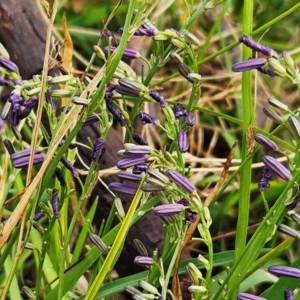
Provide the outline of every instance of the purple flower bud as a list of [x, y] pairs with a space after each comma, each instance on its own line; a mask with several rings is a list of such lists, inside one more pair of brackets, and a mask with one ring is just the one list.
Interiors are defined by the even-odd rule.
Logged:
[[259, 68], [264, 66], [267, 62], [267, 60], [263, 58], [252, 58], [245, 61], [242, 61], [237, 63], [232, 66], [232, 71], [235, 72], [242, 72], [250, 70]]
[[90, 126], [91, 125], [97, 122], [99, 122], [99, 118], [95, 115], [92, 115], [88, 117], [87, 118], [83, 124], [82, 127]]
[[261, 297], [246, 293], [239, 293], [237, 297], [237, 300], [268, 300], [265, 298]]
[[186, 132], [180, 131], [178, 135], [178, 144], [180, 152], [183, 153], [187, 152], [187, 151], [189, 147], [188, 139], [187, 134]]
[[277, 276], [283, 276], [295, 278], [300, 278], [300, 270], [296, 268], [284, 266], [272, 266], [268, 268], [268, 271], [272, 274], [276, 275]]
[[271, 77], [274, 77], [276, 75], [274, 71], [270, 69], [268, 69], [264, 67], [260, 67], [256, 69], [258, 70], [256, 71], [258, 71], [263, 74], [267, 75]]
[[185, 118], [186, 125], [190, 127], [193, 127], [191, 126], [195, 125], [196, 121], [196, 115], [193, 113], [188, 113]]
[[178, 67], [178, 71], [185, 79], [191, 83], [193, 83], [193, 81], [189, 76], [189, 75], [191, 72], [189, 68], [185, 65], [183, 64], [179, 64]]
[[132, 137], [135, 142], [140, 145], [148, 145], [148, 143], [140, 136], [136, 133], [133, 133]]
[[143, 172], [147, 172], [147, 171], [149, 168], [148, 164], [146, 164], [140, 163], [142, 164], [138, 164], [133, 167], [132, 173], [135, 174], [142, 174]]
[[284, 292], [284, 299], [287, 300], [293, 300], [294, 298], [294, 296], [292, 290], [290, 288], [286, 288]]
[[35, 215], [33, 218], [34, 221], [39, 221], [45, 214], [43, 212], [39, 212], [36, 214]]
[[256, 142], [268, 149], [274, 151], [276, 151], [278, 148], [277, 144], [273, 141], [267, 137], [261, 134], [257, 133], [254, 138]]
[[144, 183], [146, 184], [143, 184], [141, 188], [143, 190], [141, 191], [148, 192], [158, 192], [166, 190], [166, 186], [160, 185], [156, 185], [148, 183]]
[[183, 108], [181, 103], [178, 103], [174, 105], [174, 109], [173, 112], [174, 110], [175, 119], [179, 119], [182, 116], [187, 116], [187, 111], [184, 109]]
[[290, 117], [289, 115], [288, 122], [291, 128], [294, 132], [299, 140], [300, 138], [300, 124], [296, 117], [291, 115]]
[[55, 174], [57, 178], [60, 183], [61, 186], [66, 186], [66, 182], [64, 178], [62, 170], [58, 167], [56, 167], [55, 172]]
[[134, 260], [134, 262], [136, 265], [145, 266], [151, 266], [153, 263], [153, 259], [151, 257], [143, 256], [136, 256]]
[[293, 202], [286, 206], [288, 210], [291, 210], [295, 208], [296, 207], [300, 200], [300, 192], [295, 198]]
[[12, 126], [14, 127], [18, 125], [19, 121], [19, 112], [16, 110], [11, 110], [10, 112], [9, 121], [11, 125]]
[[179, 173], [171, 169], [170, 169], [166, 171], [166, 175], [170, 178], [170, 180], [176, 184], [181, 187], [189, 193], [193, 193], [195, 190], [195, 188], [193, 184], [186, 178]]
[[[11, 155], [10, 157], [15, 168], [22, 168], [28, 166], [30, 157], [31, 148], [27, 148], [27, 149], [16, 152], [12, 154]], [[38, 164], [44, 161], [44, 156], [37, 147], [34, 154], [33, 164]]]
[[10, 156], [16, 152], [10, 140], [6, 139], [5, 139], [3, 143], [4, 143], [4, 145], [8, 152]]
[[12, 81], [1, 78], [0, 79], [0, 86], [12, 86]]
[[138, 251], [141, 256], [148, 257], [148, 252], [146, 248], [142, 242], [138, 239], [134, 239], [133, 241], [133, 245], [137, 251]]
[[0, 133], [4, 128], [4, 122], [2, 118], [0, 116]]
[[29, 116], [29, 115], [32, 110], [36, 105], [38, 101], [37, 97], [33, 97], [25, 101], [24, 102], [24, 107], [25, 107], [21, 112], [19, 116], [20, 121], [21, 120]]
[[112, 184], [111, 182], [108, 186], [111, 191], [115, 193], [121, 193], [133, 195], [136, 193], [137, 189], [137, 187], [122, 183], [114, 182]]
[[[186, 214], [187, 220], [191, 222], [192, 223], [196, 222], [197, 217], [197, 213], [193, 212], [190, 208], [186, 209]], [[177, 204], [181, 204], [185, 206], [190, 206], [190, 205], [189, 201], [185, 198], [183, 198], [178, 201], [177, 200]]]
[[135, 174], [128, 172], [125, 171], [121, 171], [117, 173], [117, 176], [122, 179], [131, 181], [135, 181], [139, 182], [141, 180], [141, 176], [137, 175], [139, 174]]
[[165, 216], [177, 214], [183, 211], [184, 210], [184, 206], [182, 204], [174, 203], [173, 204], [169, 204], [161, 205], [154, 207], [153, 211], [155, 215], [160, 216]]
[[57, 189], [53, 189], [52, 194], [52, 207], [55, 220], [56, 219], [60, 218], [60, 214], [58, 206], [59, 199], [58, 196], [58, 191]]
[[266, 167], [267, 167], [278, 176], [283, 179], [287, 181], [289, 181], [292, 179], [292, 175], [288, 169], [274, 158], [270, 156], [264, 156], [262, 159], [262, 160]]
[[79, 177], [79, 174], [77, 170], [70, 161], [63, 156], [62, 155], [61, 161], [66, 168], [71, 171], [73, 177]]
[[167, 103], [162, 95], [158, 92], [154, 90], [153, 90], [149, 91], [149, 93], [150, 97], [160, 104], [160, 106], [164, 108], [165, 107], [167, 107]]
[[277, 53], [272, 49], [269, 47], [258, 43], [253, 40], [249, 37], [245, 35], [241, 35], [243, 36], [239, 37], [239, 41], [248, 47], [257, 52], [259, 52], [267, 56], [271, 56], [273, 55]]
[[119, 45], [119, 41], [111, 31], [107, 30], [103, 30], [101, 33], [101, 37], [107, 40], [110, 38], [111, 38], [112, 44], [112, 46], [117, 47]]
[[300, 237], [300, 233], [296, 230], [286, 225], [282, 224], [280, 224], [277, 228], [278, 231], [287, 235], [296, 239], [299, 239]]
[[139, 113], [140, 119], [143, 125], [150, 124], [155, 124], [155, 125], [159, 123], [159, 120], [144, 112]]
[[127, 154], [140, 155], [144, 155], [151, 154], [153, 149], [150, 146], [146, 145], [133, 145], [135, 146], [131, 146], [126, 149], [125, 150], [125, 157]]
[[106, 104], [107, 108], [109, 111], [115, 118], [120, 124], [121, 126], [125, 126], [126, 125], [126, 121], [124, 117], [118, 109], [114, 106], [113, 102], [109, 101], [106, 101]]
[[109, 251], [109, 249], [104, 242], [98, 235], [91, 233], [90, 235], [89, 233], [89, 238], [92, 243], [104, 254], [107, 254]]
[[258, 184], [258, 187], [260, 191], [264, 191], [266, 189], [270, 187], [269, 180], [270, 176], [271, 178], [271, 173], [268, 168], [264, 167], [262, 171], [260, 180]]
[[[154, 28], [139, 28], [135, 31], [134, 36], [146, 36], [151, 37], [156, 35], [157, 33], [157, 29], [153, 27]], [[122, 34], [124, 31], [124, 27], [120, 27], [118, 30], [118, 33]]]
[[18, 71], [18, 67], [15, 63], [10, 60], [5, 58], [6, 57], [0, 57], [0, 66], [1, 66], [9, 71], [13, 72], [17, 72]]
[[277, 124], [279, 124], [279, 125], [283, 123], [283, 120], [282, 119], [276, 112], [269, 108], [263, 108], [263, 111], [266, 116], [272, 120]]
[[126, 169], [126, 168], [134, 166], [138, 164], [145, 163], [147, 161], [147, 157], [143, 155], [138, 155], [140, 156], [128, 157], [123, 158], [117, 163], [117, 167], [120, 169]]
[[131, 97], [139, 97], [139, 90], [134, 89], [130, 89], [130, 88], [118, 85], [117, 85], [115, 89], [117, 93], [120, 93], [118, 94], [123, 95]]
[[117, 85], [109, 85], [106, 87], [105, 98], [107, 100], [108, 100], [112, 101], [113, 91], [115, 90], [116, 86]]
[[92, 161], [97, 162], [97, 161], [99, 162], [105, 152], [105, 148], [104, 145], [105, 141], [104, 140], [99, 138], [95, 140], [94, 147], [91, 159]]
[[20, 77], [19, 79], [15, 79], [14, 82], [15, 85], [18, 86], [22, 86], [24, 83], [22, 79]]
[[[140, 55], [137, 51], [127, 48], [126, 48], [123, 53], [122, 58], [125, 59], [134, 59], [140, 57]], [[108, 53], [110, 51], [112, 53], [114, 53], [116, 51], [117, 47], [112, 46], [109, 48], [110, 47], [105, 47], [104, 50], [105, 53]]]

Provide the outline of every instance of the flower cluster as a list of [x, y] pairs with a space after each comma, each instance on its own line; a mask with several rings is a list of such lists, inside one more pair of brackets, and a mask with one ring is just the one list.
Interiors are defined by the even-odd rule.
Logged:
[[246, 35], [242, 35], [239, 39], [241, 43], [255, 51], [264, 55], [268, 57], [266, 58], [261, 57], [255, 58], [250, 58], [245, 61], [239, 62], [233, 65], [232, 71], [237, 72], [242, 72], [255, 69], [262, 73], [272, 77], [277, 76], [284, 78], [288, 78], [291, 82], [295, 84], [299, 82], [299, 75], [298, 68], [296, 68], [292, 59], [290, 55], [286, 52], [279, 54], [268, 46], [263, 45], [256, 42]]

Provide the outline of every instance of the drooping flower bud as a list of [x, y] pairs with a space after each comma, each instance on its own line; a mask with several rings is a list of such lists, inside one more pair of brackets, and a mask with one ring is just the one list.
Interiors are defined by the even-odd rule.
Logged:
[[272, 266], [268, 268], [268, 271], [272, 274], [276, 275], [277, 276], [283, 276], [295, 278], [300, 278], [300, 270], [296, 268], [292, 267], [282, 266]]
[[273, 172], [281, 178], [287, 181], [289, 181], [292, 179], [292, 175], [288, 169], [274, 158], [270, 156], [264, 156], [262, 159], [262, 160], [266, 167], [267, 167]]
[[236, 63], [232, 66], [232, 71], [235, 72], [242, 72], [259, 68], [264, 66], [267, 62], [267, 60], [263, 58], [252, 58], [245, 61], [243, 61]]

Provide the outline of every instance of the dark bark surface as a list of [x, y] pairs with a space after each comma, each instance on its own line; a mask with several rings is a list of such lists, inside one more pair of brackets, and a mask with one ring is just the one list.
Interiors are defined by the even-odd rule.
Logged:
[[[34, 0], [19, 1], [19, 0], [0, 1], [0, 41], [5, 47], [10, 54], [11, 58], [19, 67], [23, 79], [30, 79], [32, 75], [40, 73], [42, 69], [45, 46], [45, 41], [47, 26], [38, 9]], [[150, 213], [142, 218], [140, 222], [131, 228], [125, 244], [124, 250], [117, 264], [116, 268], [121, 277], [143, 270], [133, 264], [133, 259], [137, 254], [132, 245], [132, 240], [136, 238], [140, 239], [145, 245], [150, 253], [157, 248], [161, 248], [164, 242], [164, 230], [160, 219]], [[118, 158], [116, 154], [118, 150], [122, 148], [123, 141], [120, 132], [112, 128], [106, 141], [106, 152], [102, 159], [102, 169], [108, 168], [116, 165]], [[96, 188], [90, 201], [93, 201], [93, 197], [99, 195], [99, 206], [96, 218], [100, 223], [102, 219], [106, 217], [111, 205], [112, 199], [106, 189], [99, 184]], [[78, 141], [85, 142], [88, 136], [93, 140], [100, 137], [97, 125], [83, 128], [78, 135]], [[131, 197], [123, 197], [122, 200], [126, 209], [130, 206]], [[80, 153], [86, 162], [89, 162], [90, 154], [81, 149]], [[104, 179], [107, 185], [113, 181], [117, 181], [116, 176], [111, 176]]]

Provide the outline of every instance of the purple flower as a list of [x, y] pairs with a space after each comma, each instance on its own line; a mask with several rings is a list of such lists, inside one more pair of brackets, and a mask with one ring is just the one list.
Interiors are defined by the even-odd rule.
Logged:
[[170, 180], [185, 190], [189, 193], [193, 193], [195, 190], [195, 188], [193, 184], [186, 178], [179, 173], [171, 169], [170, 169], [166, 171], [166, 175], [168, 176]]
[[183, 131], [180, 131], [178, 135], [178, 144], [180, 152], [183, 153], [187, 152], [188, 148], [189, 148], [188, 137], [187, 138], [187, 133]]
[[246, 293], [239, 293], [237, 297], [237, 300], [268, 300], [265, 298], [261, 297]]
[[271, 174], [270, 170], [266, 167], [264, 167], [262, 171], [260, 180], [258, 184], [258, 187], [260, 191], [264, 191], [266, 189], [270, 187], [269, 180], [271, 176]]
[[273, 70], [265, 68], [266, 67], [261, 67], [257, 68], [258, 71], [263, 74], [267, 75], [271, 77], [274, 77], [275, 76], [275, 72]]
[[96, 116], [96, 115], [92, 115], [88, 117], [87, 118], [83, 124], [82, 127], [90, 126], [91, 125], [97, 122], [99, 122], [99, 117]]
[[143, 184], [141, 188], [143, 190], [141, 191], [148, 192], [158, 192], [166, 190], [166, 186], [162, 185], [155, 185], [150, 183], [147, 183]]
[[278, 231], [287, 235], [296, 239], [299, 239], [300, 237], [300, 233], [296, 230], [286, 225], [282, 224], [280, 224], [277, 228]]
[[268, 268], [268, 271], [272, 274], [279, 276], [283, 276], [295, 278], [300, 278], [300, 270], [296, 268], [284, 266], [272, 266]]
[[137, 251], [138, 251], [141, 256], [148, 257], [148, 252], [146, 248], [142, 242], [138, 239], [134, 239], [133, 241], [133, 245]]
[[[123, 53], [122, 58], [125, 59], [134, 59], [140, 57], [140, 55], [137, 51], [127, 48], [126, 48]], [[112, 53], [114, 53], [116, 51], [117, 47], [112, 46], [109, 48], [110, 47], [105, 47], [104, 50], [105, 53], [108, 53], [110, 51]]]
[[[151, 37], [156, 35], [157, 33], [157, 29], [153, 27], [151, 28], [137, 28], [136, 32], [135, 30], [134, 36], [146, 36]], [[118, 33], [122, 34], [124, 31], [124, 27], [121, 27], [118, 29]]]
[[274, 151], [276, 151], [278, 148], [277, 144], [273, 141], [267, 137], [261, 134], [257, 133], [254, 138], [256, 142], [268, 149]]
[[57, 178], [60, 183], [61, 186], [66, 186], [66, 182], [64, 178], [62, 170], [58, 167], [56, 167], [55, 172], [55, 174]]
[[125, 156], [129, 155], [130, 156], [135, 155], [133, 156], [140, 155], [144, 155], [151, 154], [152, 152], [152, 148], [150, 146], [146, 145], [133, 145], [135, 146], [131, 146], [125, 149]]
[[122, 183], [114, 182], [112, 184], [111, 182], [108, 186], [111, 191], [115, 193], [121, 193], [133, 195], [136, 193], [137, 189], [137, 187]]
[[28, 117], [33, 108], [35, 107], [38, 102], [38, 98], [37, 97], [33, 97], [25, 101], [24, 102], [24, 108], [21, 112], [19, 116], [19, 118], [20, 120], [25, 118]]
[[186, 125], [190, 127], [193, 127], [191, 126], [195, 125], [196, 121], [196, 115], [193, 113], [188, 113], [185, 118]]
[[137, 175], [139, 174], [135, 174], [125, 171], [121, 171], [117, 173], [117, 176], [120, 178], [125, 179], [123, 180], [135, 181], [139, 182], [141, 180], [141, 176]]
[[167, 103], [162, 95], [158, 92], [154, 90], [153, 90], [149, 91], [149, 93], [150, 97], [160, 104], [160, 106], [164, 108], [167, 107]]
[[133, 133], [132, 137], [135, 142], [140, 145], [148, 145], [148, 143], [140, 136], [136, 133]]
[[107, 30], [103, 30], [101, 33], [101, 37], [107, 40], [109, 40], [111, 37], [112, 45], [112, 46], [117, 47], [119, 45], [119, 41], [111, 31]]
[[293, 202], [286, 206], [288, 210], [292, 210], [296, 207], [300, 200], [300, 192], [295, 198], [293, 201]]
[[0, 86], [12, 86], [12, 81], [1, 78], [0, 79]]
[[191, 72], [189, 68], [185, 65], [183, 64], [179, 64], [178, 67], [178, 71], [185, 79], [191, 83], [193, 83], [193, 81], [189, 76], [189, 75]]
[[120, 93], [118, 94], [123, 95], [131, 97], [139, 97], [139, 90], [138, 90], [131, 88], [126, 87], [119, 85], [117, 85], [115, 89], [117, 93]]
[[288, 169], [274, 158], [270, 156], [264, 156], [262, 159], [262, 160], [266, 167], [267, 167], [278, 176], [283, 179], [287, 181], [289, 181], [292, 179], [292, 175]]
[[107, 254], [109, 251], [109, 249], [101, 238], [97, 235], [93, 233], [91, 233], [90, 235], [89, 233], [89, 238], [92, 243], [103, 253], [101, 254]]
[[134, 262], [136, 265], [145, 266], [151, 266], [153, 263], [153, 259], [149, 257], [145, 256], [136, 256], [134, 260]]
[[79, 174], [77, 170], [70, 161], [63, 156], [62, 155], [61, 161], [66, 168], [71, 171], [73, 177], [79, 177]]
[[[28, 166], [30, 157], [31, 148], [27, 148], [27, 149], [22, 150], [14, 153], [10, 155], [10, 157], [12, 161], [13, 166], [16, 168], [22, 168]], [[37, 147], [34, 154], [33, 164], [38, 164], [44, 161], [44, 156]]]
[[239, 41], [248, 47], [257, 52], [259, 52], [267, 56], [271, 56], [277, 53], [274, 50], [267, 46], [260, 44], [256, 42], [246, 35], [243, 35], [239, 37]]
[[286, 288], [284, 292], [284, 299], [287, 300], [293, 300], [294, 298], [292, 290], [290, 288]]
[[4, 122], [2, 118], [0, 116], [0, 133], [4, 128]]
[[155, 125], [159, 123], [159, 120], [152, 116], [144, 112], [139, 113], [140, 119], [143, 125], [150, 124], [155, 124]]
[[52, 194], [52, 207], [55, 220], [56, 219], [60, 218], [60, 214], [58, 206], [59, 199], [58, 196], [58, 191], [57, 189], [53, 189]]
[[18, 71], [18, 67], [15, 63], [10, 60], [5, 58], [6, 57], [0, 57], [0, 66], [1, 66], [9, 71], [13, 72], [17, 72]]
[[105, 152], [105, 148], [104, 145], [105, 141], [104, 140], [99, 138], [95, 140], [94, 147], [91, 159], [92, 161], [97, 162], [98, 160], [98, 163]]
[[112, 102], [113, 91], [115, 90], [116, 86], [117, 85], [110, 85], [112, 84], [108, 85], [106, 88], [105, 97], [106, 100], [111, 100]]
[[259, 68], [264, 66], [267, 62], [267, 60], [263, 58], [252, 58], [245, 61], [239, 62], [237, 63], [232, 66], [232, 71], [235, 72], [242, 72], [250, 70]]
[[282, 119], [276, 112], [271, 109], [267, 107], [264, 107], [263, 110], [264, 114], [269, 118], [275, 122], [275, 123], [280, 125], [281, 123], [282, 125], [283, 121]]
[[177, 214], [183, 211], [184, 210], [184, 206], [182, 204], [174, 203], [173, 204], [169, 204], [161, 205], [154, 207], [153, 212], [155, 215], [160, 216], [167, 216]]
[[[190, 221], [192, 223], [196, 222], [197, 217], [197, 213], [192, 211], [192, 210], [188, 208], [184, 211], [186, 211], [186, 215], [189, 222]], [[176, 202], [179, 204], [181, 204], [185, 206], [190, 206], [190, 205], [189, 201], [185, 198], [183, 198]]]
[[115, 118], [120, 124], [121, 126], [125, 126], [126, 125], [126, 121], [124, 117], [118, 109], [114, 106], [113, 102], [109, 101], [106, 101], [106, 106], [109, 111]]
[[149, 168], [148, 164], [140, 163], [141, 164], [134, 165], [132, 172], [134, 174], [142, 174], [143, 172], [147, 172], [147, 171]]
[[123, 158], [117, 163], [117, 167], [120, 169], [126, 169], [126, 168], [134, 166], [140, 164], [145, 163], [147, 161], [147, 157], [144, 155], [138, 155], [140, 156], [128, 157]]
[[178, 103], [174, 105], [174, 109], [173, 109], [175, 117], [176, 120], [177, 118], [177, 120], [182, 116], [187, 116], [187, 111], [184, 109], [183, 108], [181, 103]]
[[8, 152], [10, 156], [16, 152], [10, 140], [6, 139], [5, 139], [3, 143], [4, 143], [4, 145]]
[[39, 212], [36, 214], [35, 215], [33, 218], [34, 221], [39, 221], [45, 214], [43, 212]]
[[288, 121], [289, 124], [291, 128], [296, 135], [299, 140], [300, 138], [300, 124], [296, 117], [294, 116], [289, 116]]

